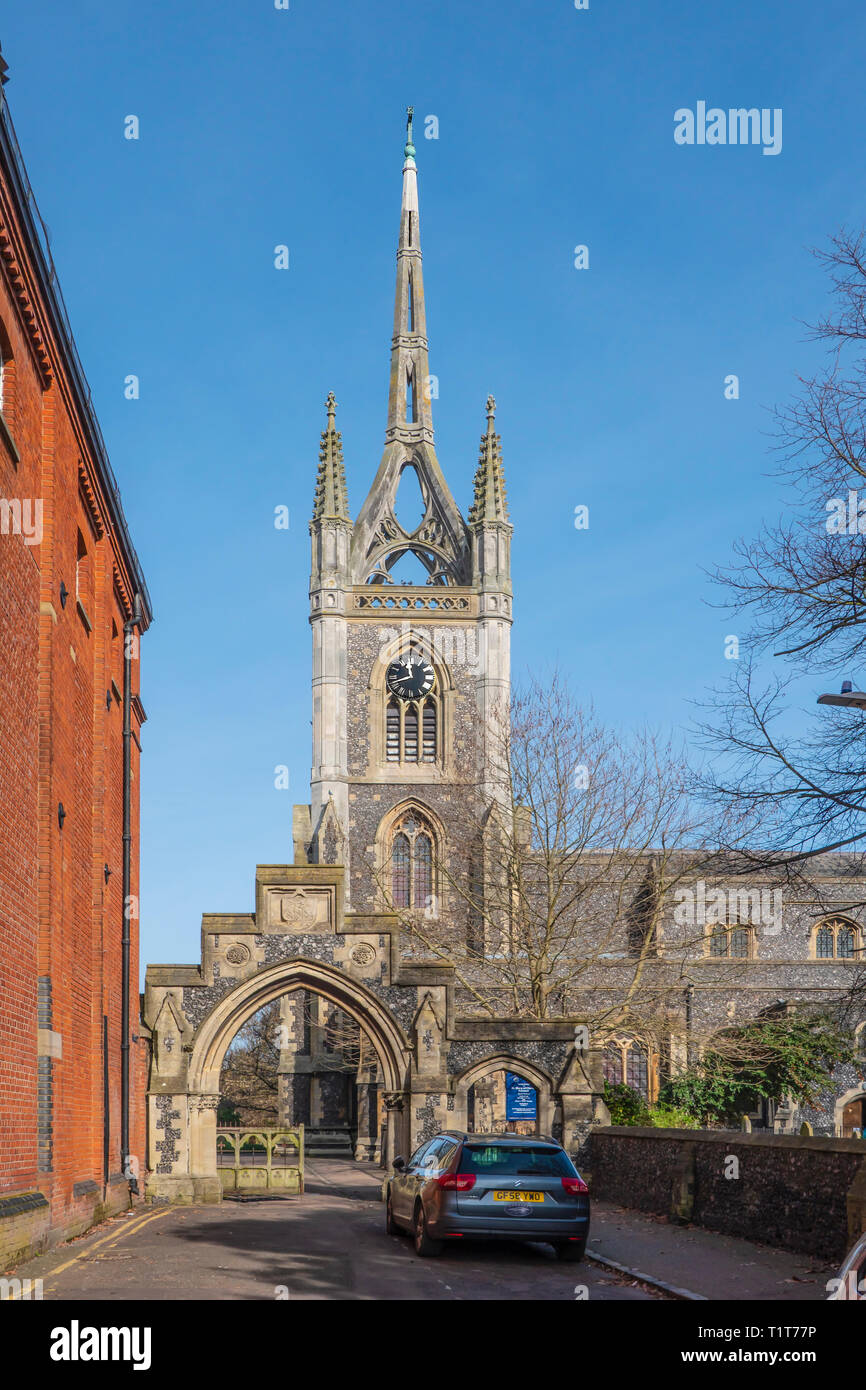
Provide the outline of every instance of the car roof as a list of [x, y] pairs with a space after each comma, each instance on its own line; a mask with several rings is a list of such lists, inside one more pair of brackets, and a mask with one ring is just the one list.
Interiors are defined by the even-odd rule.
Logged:
[[549, 1136], [539, 1135], [520, 1135], [509, 1133], [474, 1133], [452, 1130], [442, 1131], [441, 1137], [448, 1137], [457, 1138], [472, 1143], [489, 1143], [523, 1146], [530, 1145], [546, 1145], [561, 1149], [560, 1143]]

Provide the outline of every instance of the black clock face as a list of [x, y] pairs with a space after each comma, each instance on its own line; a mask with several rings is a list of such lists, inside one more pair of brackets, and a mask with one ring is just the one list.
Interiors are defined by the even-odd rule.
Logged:
[[386, 678], [389, 689], [402, 700], [418, 699], [430, 691], [434, 682], [434, 671], [429, 662], [413, 654], [406, 657], [401, 657], [392, 662], [388, 668]]

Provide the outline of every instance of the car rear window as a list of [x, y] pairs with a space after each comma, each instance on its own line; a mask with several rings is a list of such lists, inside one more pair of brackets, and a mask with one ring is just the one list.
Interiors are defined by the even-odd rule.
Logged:
[[464, 1145], [460, 1163], [460, 1171], [493, 1176], [505, 1175], [514, 1176], [573, 1176], [576, 1170], [564, 1151], [542, 1146], [486, 1145]]

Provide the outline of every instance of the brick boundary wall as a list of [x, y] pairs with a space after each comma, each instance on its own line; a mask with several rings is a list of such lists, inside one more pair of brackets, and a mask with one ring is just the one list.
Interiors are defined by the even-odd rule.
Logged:
[[[853, 1139], [613, 1126], [593, 1130], [589, 1145], [591, 1192], [597, 1198], [683, 1223], [692, 1222], [705, 1228], [836, 1261], [842, 1258], [853, 1241], [866, 1227], [866, 1143]], [[725, 1177], [730, 1156], [738, 1159], [739, 1177]]]

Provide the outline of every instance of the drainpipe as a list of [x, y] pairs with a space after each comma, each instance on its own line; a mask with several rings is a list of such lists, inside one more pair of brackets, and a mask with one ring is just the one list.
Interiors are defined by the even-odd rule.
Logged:
[[130, 1084], [130, 958], [131, 948], [129, 903], [131, 884], [132, 833], [131, 826], [131, 750], [132, 738], [131, 707], [132, 693], [131, 689], [133, 636], [141, 621], [141, 597], [135, 594], [132, 617], [124, 623], [123, 748], [123, 836], [122, 895], [123, 911], [122, 936], [121, 1093], [121, 1152], [122, 1170], [129, 1183], [130, 1195], [138, 1195], [137, 1177], [130, 1170], [129, 1134]]
[[685, 996], [686, 1049], [686, 1058], [687, 1068], [690, 1068], [692, 1064], [692, 1040], [693, 1006], [694, 986], [690, 984], [686, 987]]

